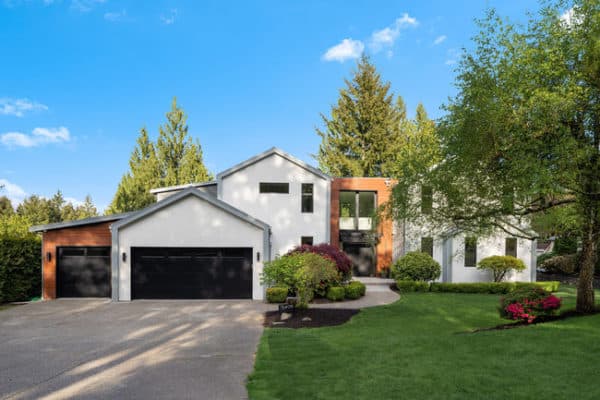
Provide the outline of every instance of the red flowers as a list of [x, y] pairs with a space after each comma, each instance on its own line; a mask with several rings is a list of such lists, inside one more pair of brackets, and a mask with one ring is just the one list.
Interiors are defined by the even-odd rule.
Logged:
[[542, 289], [528, 289], [516, 291], [505, 297], [501, 298], [501, 303], [500, 312], [501, 316], [509, 319], [525, 321], [530, 324], [537, 318], [541, 316], [552, 315], [561, 307], [561, 299]]

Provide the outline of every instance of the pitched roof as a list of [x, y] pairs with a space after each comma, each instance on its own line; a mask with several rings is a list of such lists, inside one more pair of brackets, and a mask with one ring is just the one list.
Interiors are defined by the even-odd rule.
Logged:
[[274, 154], [278, 155], [319, 177], [326, 180], [331, 180], [331, 177], [318, 169], [298, 159], [276, 147], [273, 148], [254, 156], [232, 167], [221, 172], [217, 176], [217, 181], [236, 172], [260, 161]]
[[135, 214], [140, 211], [134, 211], [125, 213], [86, 218], [84, 219], [72, 221], [53, 223], [33, 226], [29, 228], [29, 232], [41, 232], [51, 230], [81, 226], [89, 225], [119, 220], [129, 217]]
[[150, 193], [154, 194], [159, 193], [180, 190], [185, 189], [191, 187], [196, 188], [210, 186], [217, 185], [217, 181], [213, 181], [193, 183], [178, 185], [166, 187], [155, 188], [150, 190]]

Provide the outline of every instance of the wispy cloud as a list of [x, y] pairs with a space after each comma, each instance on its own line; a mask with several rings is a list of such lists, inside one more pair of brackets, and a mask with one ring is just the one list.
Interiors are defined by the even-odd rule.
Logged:
[[454, 48], [450, 48], [447, 52], [447, 59], [446, 57], [445, 65], [447, 65], [451, 66], [456, 64], [461, 55], [461, 51], [458, 51], [460, 50]]
[[119, 22], [123, 21], [127, 19], [127, 11], [124, 9], [120, 11], [106, 12], [104, 15], [104, 19], [111, 22]]
[[62, 143], [69, 142], [71, 138], [69, 130], [65, 127], [51, 128], [45, 128], [39, 127], [34, 129], [31, 134], [26, 134], [19, 132], [8, 132], [0, 135], [0, 143], [8, 147], [35, 147], [52, 143]]
[[10, 115], [19, 117], [23, 117], [27, 112], [39, 111], [43, 111], [49, 109], [46, 105], [24, 98], [22, 99], [0, 98], [0, 115]]
[[340, 43], [330, 48], [323, 54], [322, 59], [326, 61], [334, 61], [343, 62], [347, 60], [359, 58], [364, 50], [364, 45], [362, 41], [358, 40], [354, 40], [350, 38], [346, 38], [348, 39], [343, 39]]
[[433, 41], [433, 45], [438, 45], [444, 42], [447, 38], [447, 36], [445, 35], [440, 35]]
[[71, 3], [70, 8], [73, 10], [84, 13], [91, 11], [93, 8], [100, 4], [102, 4], [106, 2], [106, 0], [71, 0]]
[[168, 14], [164, 14], [160, 16], [160, 18], [163, 24], [167, 25], [171, 25], [175, 22], [178, 15], [178, 9], [175, 8], [170, 10]]
[[404, 13], [401, 17], [396, 19], [392, 25], [382, 29], [374, 31], [371, 36], [369, 43], [369, 45], [373, 52], [377, 53], [385, 47], [392, 47], [397, 39], [400, 35], [401, 30], [420, 25], [416, 18], [412, 17], [407, 13]]
[[26, 191], [18, 185], [7, 180], [2, 178], [0, 181], [0, 195], [8, 197], [11, 201], [14, 206], [21, 203], [28, 195]]

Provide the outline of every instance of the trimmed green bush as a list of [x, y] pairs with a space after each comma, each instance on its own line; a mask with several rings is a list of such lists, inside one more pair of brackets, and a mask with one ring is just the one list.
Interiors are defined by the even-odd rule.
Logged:
[[341, 286], [330, 286], [328, 289], [326, 296], [328, 300], [335, 301], [339, 301], [344, 299], [345, 295], [345, 288]]
[[420, 252], [409, 252], [394, 263], [391, 271], [394, 279], [406, 281], [410, 280], [415, 281], [432, 281], [438, 278], [441, 274], [441, 268], [439, 263], [437, 262], [428, 254]]
[[401, 293], [412, 292], [428, 292], [430, 289], [430, 284], [427, 282], [418, 281], [404, 280], [397, 280], [396, 283], [398, 289]]
[[526, 267], [522, 260], [512, 256], [491, 256], [483, 259], [477, 264], [477, 269], [491, 271], [493, 276], [494, 282], [501, 282], [507, 273], [513, 270], [518, 271], [522, 271], [526, 269]]
[[348, 299], [357, 299], [363, 296], [366, 292], [366, 286], [360, 282], [356, 281], [352, 281], [347, 285], [345, 287], [345, 297]]
[[577, 272], [577, 262], [579, 258], [577, 254], [572, 254], [570, 255], [559, 255], [548, 259], [543, 262], [540, 266], [545, 272], [549, 273], [553, 273], [569, 275]]
[[286, 287], [272, 287], [266, 289], [266, 297], [268, 302], [271, 303], [283, 303], [285, 302], [288, 295], [288, 288]]
[[469, 293], [490, 294], [504, 294], [512, 292], [516, 289], [516, 284], [513, 282], [489, 282], [467, 283], [445, 283], [433, 282], [430, 289], [433, 292]]
[[0, 303], [18, 301], [28, 301], [35, 297], [39, 297], [41, 292], [41, 243], [38, 237], [31, 235], [27, 235], [24, 237], [14, 237], [0, 236]]
[[299, 254], [303, 259], [303, 264], [301, 268], [296, 271], [294, 275], [296, 288], [299, 299], [298, 306], [303, 307], [307, 307], [309, 302], [313, 299], [315, 292], [322, 296], [326, 294], [329, 285], [337, 285], [340, 281], [340, 275], [334, 262], [330, 259], [315, 253], [301, 253]]
[[547, 291], [551, 292], [555, 292], [559, 290], [560, 285], [560, 281], [541, 281], [537, 282], [516, 282], [516, 289], [527, 288], [542, 288]]

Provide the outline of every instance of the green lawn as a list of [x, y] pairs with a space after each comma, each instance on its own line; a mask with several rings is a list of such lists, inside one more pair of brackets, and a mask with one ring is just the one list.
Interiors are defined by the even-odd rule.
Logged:
[[[396, 303], [363, 311], [345, 325], [319, 329], [266, 329], [260, 343], [254, 370], [247, 385], [251, 399], [527, 399], [600, 398], [600, 315], [581, 317], [509, 330], [480, 332], [475, 334], [463, 333], [474, 328], [492, 326], [507, 322], [499, 318], [496, 309], [499, 295], [424, 293], [405, 295]], [[564, 288], [557, 294], [565, 300], [565, 307], [574, 307], [574, 288]]]

